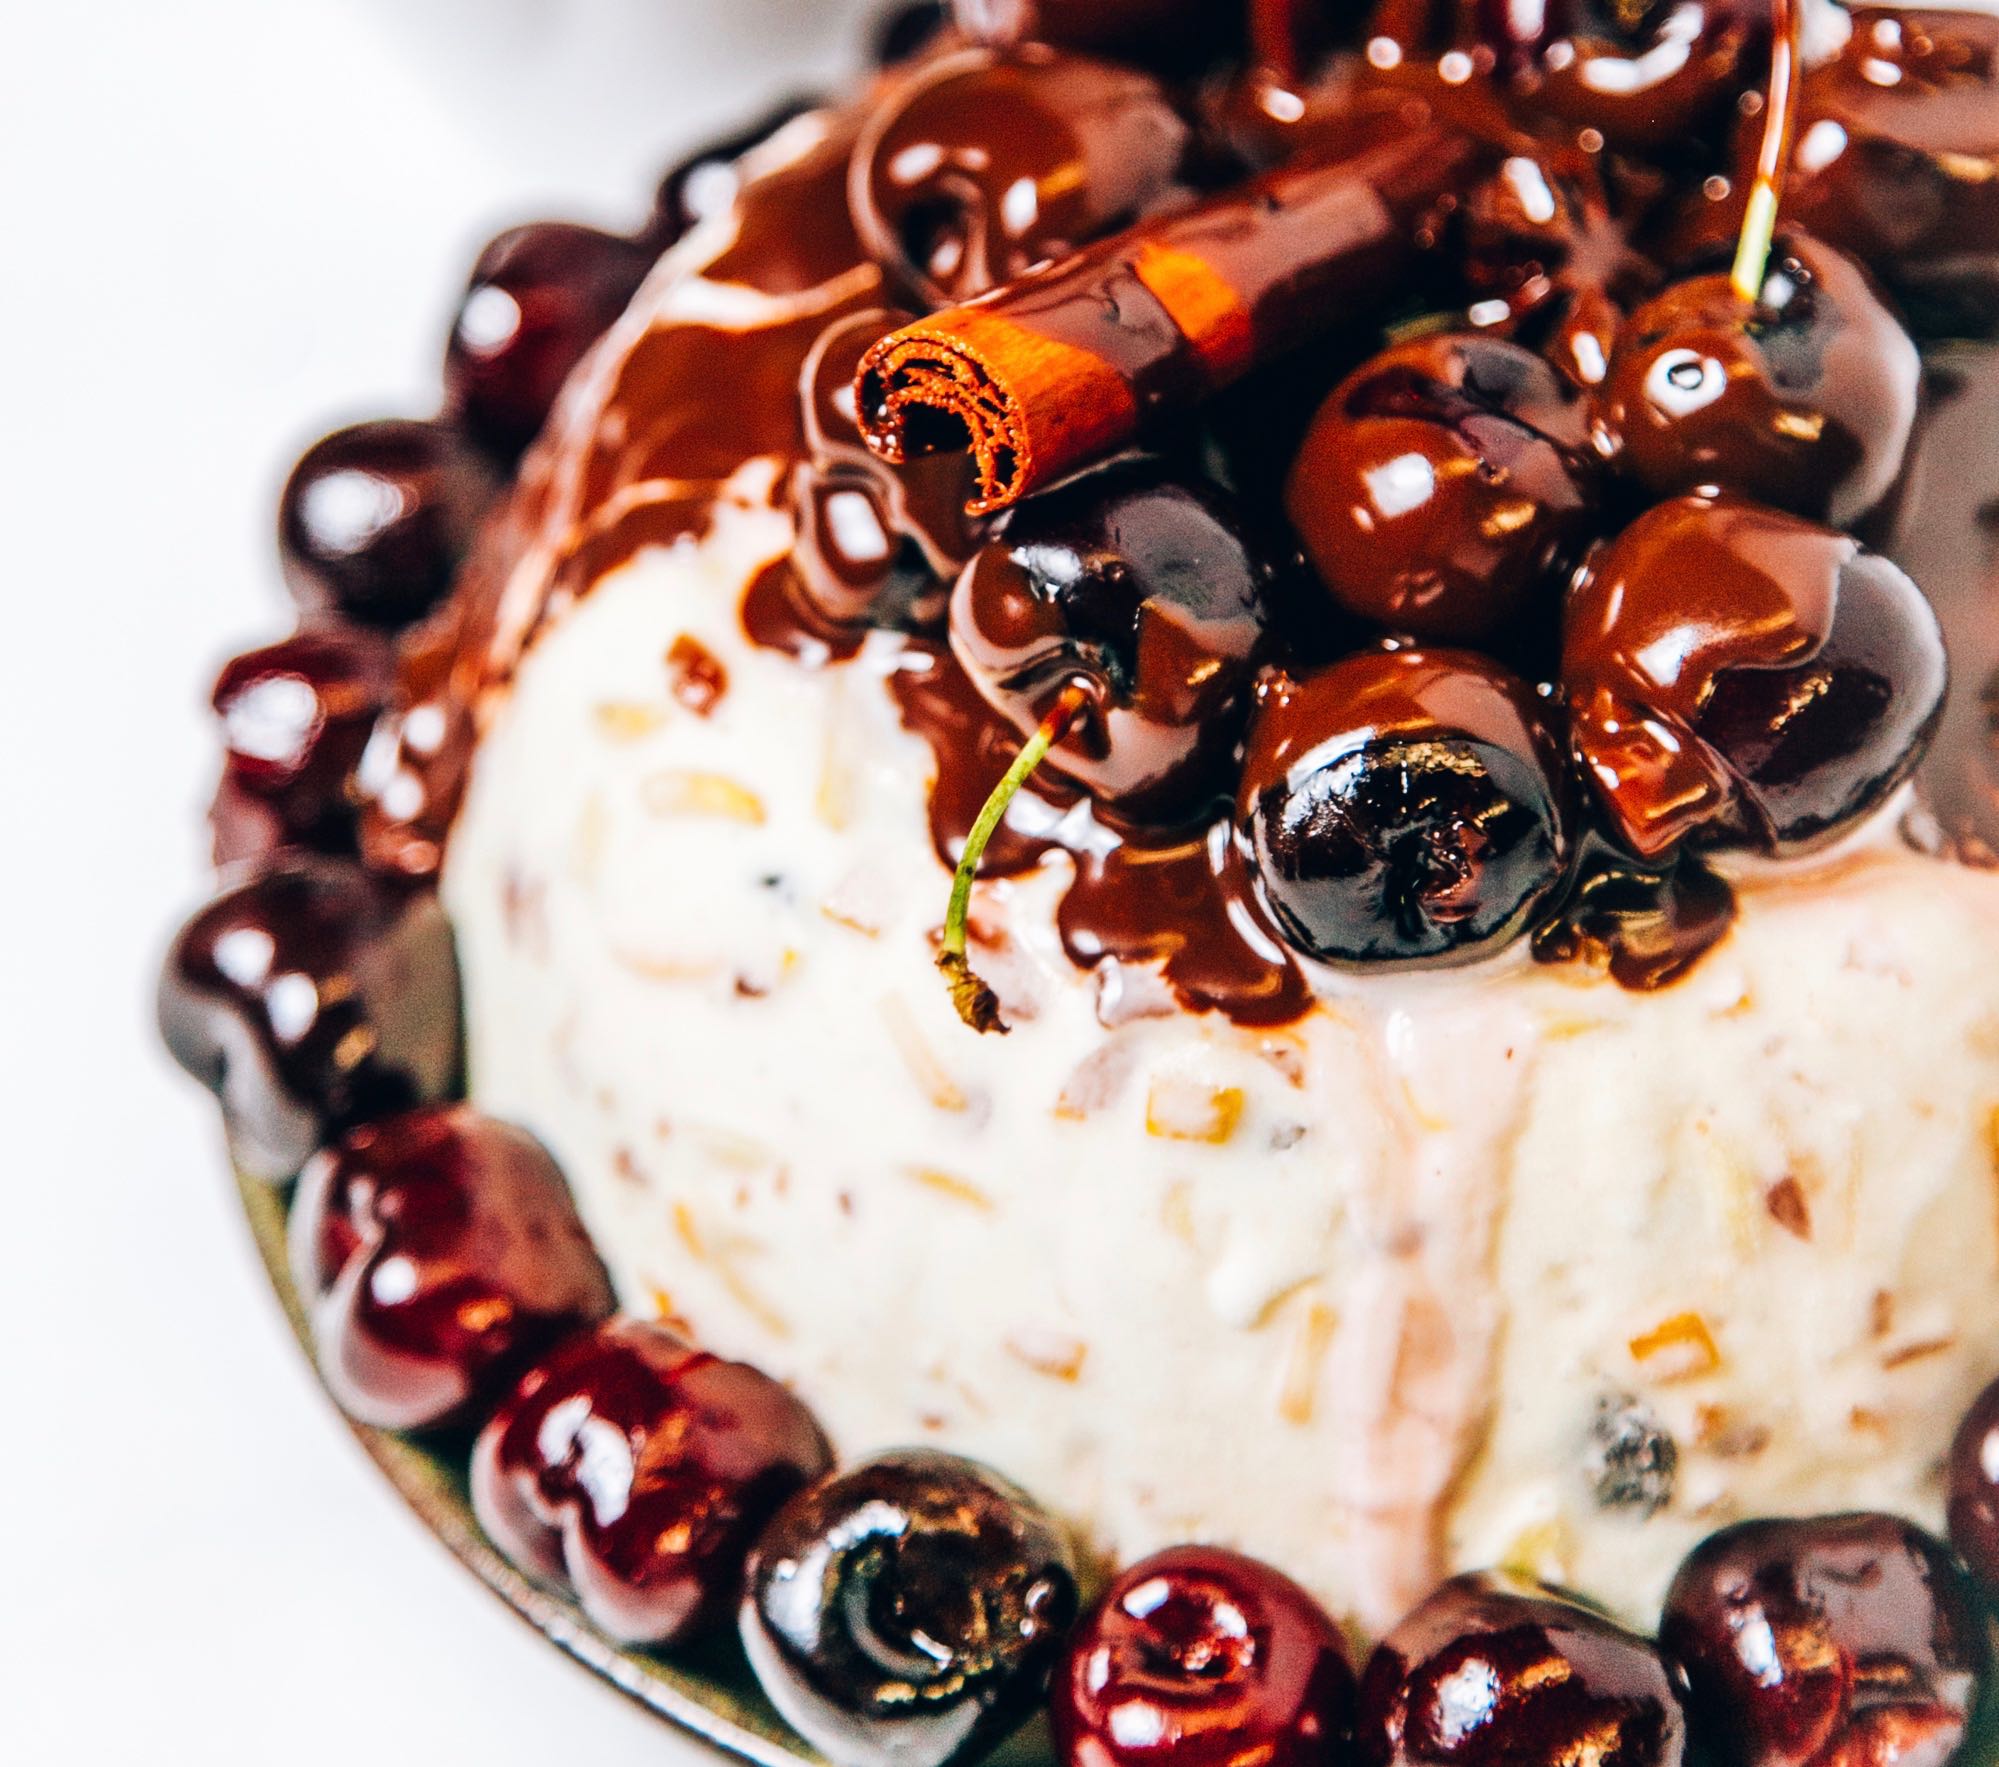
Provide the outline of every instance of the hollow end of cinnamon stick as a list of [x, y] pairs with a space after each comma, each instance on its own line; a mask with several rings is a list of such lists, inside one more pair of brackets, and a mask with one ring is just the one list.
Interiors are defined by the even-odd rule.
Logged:
[[1026, 487], [1031, 456], [1025, 411], [999, 375], [970, 346], [958, 339], [912, 328], [880, 340], [864, 357], [858, 377], [863, 434], [870, 449], [893, 465], [934, 453], [967, 452], [974, 462], [977, 493], [966, 507], [973, 516], [991, 514], [1016, 502]]

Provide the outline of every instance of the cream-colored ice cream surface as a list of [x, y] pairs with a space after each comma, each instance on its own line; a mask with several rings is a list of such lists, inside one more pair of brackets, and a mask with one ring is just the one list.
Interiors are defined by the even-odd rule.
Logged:
[[[1825, 862], [1745, 876], [1739, 926], [1688, 978], [1652, 996], [1517, 955], [1469, 970], [1402, 978], [1323, 976], [1320, 1007], [1280, 1032], [1167, 1009], [1151, 977], [1077, 970], [1052, 925], [1068, 862], [980, 887], [979, 919], [1006, 939], [985, 961], [1015, 1024], [1011, 1037], [981, 1039], [958, 1025], [931, 962], [947, 882], [924, 818], [929, 750], [901, 727], [884, 675], [915, 660], [883, 634], [854, 663], [813, 671], [742, 637], [743, 582], [788, 542], [786, 521], [757, 506], [754, 467], [706, 540], [647, 551], [597, 585], [537, 642], [486, 734], [445, 877], [467, 979], [474, 1096], [552, 1145], [629, 1305], [683, 1317], [706, 1342], [794, 1381], [847, 1454], [916, 1439], [983, 1457], [1053, 1504], [1107, 1560], [1187, 1539], [1225, 1540], [1285, 1565], [1363, 1629], [1382, 1627], [1446, 1568], [1522, 1561], [1646, 1620], [1681, 1554], [1729, 1517], [1881, 1505], [1939, 1521], [1938, 1464], [1959, 1411], [1999, 1365], [1999, 1205], [1991, 1130], [1999, 1100], [1999, 880], [1908, 852], [1887, 823]], [[1679, 1447], [1672, 1499], [1656, 1514], [1598, 1505], [1588, 1449], [1598, 1403], [1628, 1396], [1650, 1410]], [[672, 697], [664, 657], [684, 634], [725, 662], [731, 686], [707, 717]]]
[[[1940, 1523], [1939, 1465], [1960, 1411], [1999, 1367], [1999, 878], [1921, 856], [1898, 841], [1892, 814], [1821, 860], [1740, 872], [1741, 916], [1725, 942], [1672, 987], [1634, 995], [1586, 967], [1538, 967], [1520, 950], [1476, 968], [1411, 976], [1317, 974], [1319, 1005], [1281, 1031], [1180, 1011], [1152, 974], [1071, 963], [1053, 924], [1070, 861], [979, 886], [980, 966], [1004, 996], [1013, 1034], [982, 1039], [958, 1024], [932, 961], [948, 880], [928, 838], [929, 749], [902, 726], [885, 677], [923, 657], [878, 633], [853, 662], [814, 669], [748, 641], [739, 618], [745, 583], [791, 541], [766, 461], [735, 475], [705, 537], [645, 549], [576, 596], [548, 597], [577, 437], [591, 433], [616, 362], [649, 327], [685, 318], [748, 326], [856, 296], [838, 284], [780, 303], [691, 273], [728, 235], [723, 222], [675, 252], [573, 387], [542, 465], [555, 494], [496, 606], [496, 687], [443, 878], [465, 972], [473, 1096], [542, 1136], [562, 1161], [628, 1306], [681, 1319], [706, 1343], [794, 1382], [846, 1454], [923, 1441], [983, 1458], [1039, 1495], [1108, 1563], [1182, 1540], [1225, 1541], [1284, 1565], [1365, 1633], [1381, 1630], [1447, 1570], [1506, 1562], [1536, 1570], [1648, 1623], [1682, 1554], [1729, 1518], [1877, 1505]], [[1612, 1504], [1591, 1429], [1601, 1406], [1626, 1404], [1676, 1445], [1667, 1501]], [[705, 715], [673, 694], [666, 655], [686, 636], [724, 663], [729, 689]], [[810, 121], [781, 136], [775, 158], [812, 139]]]

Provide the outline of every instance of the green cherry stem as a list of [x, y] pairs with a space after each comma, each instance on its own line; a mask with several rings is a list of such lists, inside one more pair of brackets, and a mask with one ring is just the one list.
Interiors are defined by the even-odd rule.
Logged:
[[1074, 681], [1067, 686], [984, 803], [968, 835], [955, 872], [937, 966], [946, 977], [954, 1004], [964, 1022], [975, 1031], [1006, 1033], [1010, 1028], [1000, 1016], [997, 997], [972, 969], [967, 953], [967, 924], [971, 893], [985, 850], [1018, 792], [1068, 730], [1089, 699], [1085, 685]]
[[1763, 132], [1730, 278], [1734, 290], [1747, 304], [1760, 302], [1768, 260], [1772, 247], [1784, 175], [1797, 122], [1801, 24], [1800, 0], [1772, 0], [1772, 40], [1770, 73]]

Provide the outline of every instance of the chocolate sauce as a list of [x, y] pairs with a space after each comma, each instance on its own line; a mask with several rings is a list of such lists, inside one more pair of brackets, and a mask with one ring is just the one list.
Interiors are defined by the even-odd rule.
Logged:
[[784, 653], [808, 667], [847, 661], [857, 654], [866, 635], [865, 626], [841, 626], [825, 619], [814, 607], [791, 554], [769, 562], [753, 579], [745, 594], [740, 616], [744, 632], [755, 644]]
[[[980, 874], [997, 876], [1027, 872], [1059, 845], [1071, 854], [1077, 872], [1057, 914], [1065, 949], [1078, 966], [1092, 968], [1109, 957], [1127, 963], [1163, 962], [1165, 978], [1188, 1011], [1220, 1010], [1240, 1023], [1265, 1025], [1289, 1022], [1307, 1011], [1313, 998], [1298, 966], [1254, 906], [1224, 823], [1177, 837], [1122, 834], [1093, 819], [1078, 831], [1073, 818], [1059, 826], [1073, 841], [1021, 832], [1023, 824], [1053, 831], [1080, 795], [1043, 773], [1030, 780], [986, 850]], [[907, 666], [890, 678], [904, 724], [928, 743], [938, 765], [930, 803], [932, 839], [942, 864], [953, 867], [979, 810], [1019, 751], [1020, 737], [986, 702], [945, 647], [912, 643]]]
[[[405, 646], [399, 814], [372, 809], [363, 840], [372, 861], [413, 873], [433, 868], [468, 771], [482, 697], [505, 679], [544, 622], [640, 551], [702, 536], [721, 486], [752, 459], [776, 462], [770, 497], [799, 517], [800, 544], [749, 585], [741, 615], [750, 638], [813, 667], [838, 665], [880, 624], [909, 633], [905, 665], [890, 679], [903, 719], [937, 756], [931, 835], [946, 866], [1022, 741], [1018, 727], [990, 708], [935, 635], [943, 591], [981, 537], [962, 517], [962, 461], [927, 461], [890, 473], [860, 443], [847, 386], [852, 355], [899, 317], [883, 309], [890, 276], [930, 300], [964, 295], [1182, 195], [1187, 133], [1147, 77], [1036, 49], [1008, 58], [951, 45], [882, 76], [859, 103], [800, 125], [822, 131], [791, 164], [745, 181], [733, 205], [735, 236], [699, 274], [751, 317], [660, 321], [618, 355], [592, 415], [558, 416], [443, 614]], [[1648, 286], [1649, 269], [1625, 243], [1633, 204], [1625, 171], [1555, 140], [1491, 78], [1440, 80], [1434, 58], [1415, 53], [1397, 70], [1348, 61], [1304, 84], [1294, 126], [1277, 127], [1272, 110], [1238, 140], [1260, 164], [1327, 162], [1393, 140], [1419, 161], [1418, 196], [1293, 213], [1273, 197], [1268, 226], [1346, 229], [1357, 243], [1341, 267], [1341, 289], [1407, 279], [1412, 241], [1434, 243], [1432, 189], [1504, 178], [1509, 153], [1561, 183], [1554, 209], [1493, 184], [1466, 207], [1474, 289], [1504, 295], [1520, 318], [1546, 306], [1562, 367], [1586, 381], [1588, 364], [1561, 358], [1560, 339], [1606, 337], [1618, 295]], [[1256, 1024], [1286, 1021], [1311, 1003], [1300, 967], [1262, 919], [1235, 843], [1196, 817], [1168, 835], [1074, 814], [1076, 790], [1051, 770], [1033, 780], [984, 857], [989, 874], [1020, 873], [1066, 839], [1077, 871], [1058, 914], [1065, 947], [1077, 963], [1158, 963], [1182, 1005]], [[1999, 858], [1999, 746], [1990, 705], [1999, 669], [1988, 598], [1999, 593], [1989, 486], [1955, 466], [1999, 455], [1999, 383], [1990, 354], [1968, 352], [1933, 366], [1931, 414], [1898, 554], [1937, 599], [1960, 657], [1958, 686], [1924, 778], [1925, 796], [1960, 853]], [[1683, 971], [1726, 928], [1733, 903], [1722, 880], [1687, 862], [1665, 876], [1609, 866], [1586, 875], [1562, 914], [1534, 937], [1542, 961], [1590, 956], [1626, 987], [1657, 987]], [[1964, 109], [1990, 72], [1978, 56], [1987, 26], [1972, 21], [1909, 48], [1949, 105], [1913, 125], [1898, 108], [1876, 134], [1943, 129], [1959, 159], [1986, 123]], [[1195, 231], [1190, 248], [1233, 263], [1258, 330], [1281, 334], [1326, 291], [1265, 278], [1263, 242]], [[1122, 312], [1030, 314], [1057, 342], [1103, 350], [1125, 367], [1158, 300], [1138, 282], [1107, 288]], [[1784, 658], [1822, 642], [1831, 608], [1791, 600], [1778, 612]], [[523, 561], [555, 543], [542, 590], [525, 620], [504, 594]], [[1008, 191], [1054, 166], [1079, 170], [1045, 189], [1033, 220], [1006, 211]], [[1742, 47], [1725, 7], [1704, 26], [1725, 58]], [[1141, 399], [1173, 392], [1134, 370]], [[1585, 59], [1623, 53], [1608, 42], [1584, 45]]]
[[1898, 534], [1887, 550], [1924, 590], [1941, 620], [1949, 653], [1951, 681], [1941, 722], [1917, 777], [1919, 794], [1945, 851], [1966, 862], [1999, 867], [1999, 345], [1958, 345], [1934, 350], [1926, 365], [1927, 410], [1918, 430], [1913, 477]]
[[[928, 743], [937, 764], [930, 800], [932, 842], [943, 865], [954, 868], [979, 811], [1019, 752], [1022, 740], [1011, 724], [990, 707], [947, 648], [937, 644], [912, 643], [902, 668], [889, 678], [904, 725]], [[1029, 780], [990, 842], [981, 863], [981, 874], [999, 876], [1032, 869], [1053, 842], [1020, 832], [1027, 823], [1050, 825], [1079, 795], [1044, 772]]]
[[1589, 864], [1560, 913], [1534, 930], [1529, 946], [1535, 962], [1546, 964], [1580, 962], [1606, 970], [1619, 985], [1634, 991], [1653, 991], [1677, 979], [1723, 938], [1734, 920], [1735, 896], [1726, 880], [1692, 859], [1664, 872], [1649, 871], [1606, 855]]
[[[847, 199], [857, 234], [875, 260], [927, 306], [944, 306], [975, 297], [1137, 220], [1186, 189], [1179, 179], [1190, 132], [1158, 83], [1136, 70], [1032, 45], [1007, 53], [975, 47], [919, 64], [869, 121], [855, 152]], [[1036, 200], [1020, 202], [1021, 189], [1033, 191]]]
[[1091, 968], [1108, 957], [1127, 964], [1159, 964], [1180, 1005], [1190, 1011], [1218, 1010], [1239, 1024], [1269, 1026], [1290, 1023], [1312, 1006], [1313, 993], [1298, 964], [1256, 904], [1225, 819], [1182, 840], [1154, 846], [1129, 838], [1104, 851], [1079, 851], [1075, 881], [1059, 906], [1058, 924], [1067, 954], [1079, 965]]

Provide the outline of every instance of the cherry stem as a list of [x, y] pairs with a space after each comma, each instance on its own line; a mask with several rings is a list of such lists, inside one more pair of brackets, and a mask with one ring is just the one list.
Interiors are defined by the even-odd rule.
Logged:
[[1773, 241], [1785, 170], [1797, 119], [1801, 24], [1800, 0], [1772, 0], [1772, 48], [1764, 127], [1731, 275], [1731, 285], [1745, 303], [1759, 302]]
[[1015, 796], [1051, 750], [1063, 738], [1089, 699], [1085, 685], [1074, 681], [1066, 687], [984, 803], [968, 835], [955, 872], [937, 966], [947, 978], [954, 1003], [963, 1021], [975, 1031], [1005, 1033], [1010, 1029], [1000, 1016], [997, 997], [972, 969], [967, 954], [967, 925], [971, 892], [986, 849]]
[[952, 18], [958, 30], [975, 43], [1006, 47], [1018, 42], [1027, 35], [1031, 20], [1032, 7], [1029, 0], [951, 0]]

